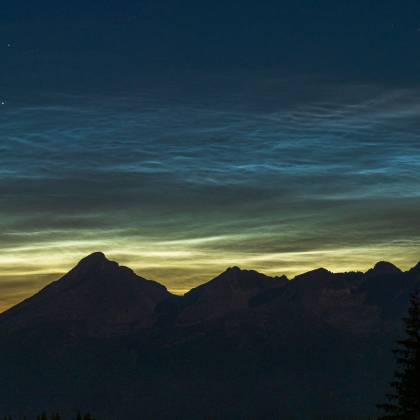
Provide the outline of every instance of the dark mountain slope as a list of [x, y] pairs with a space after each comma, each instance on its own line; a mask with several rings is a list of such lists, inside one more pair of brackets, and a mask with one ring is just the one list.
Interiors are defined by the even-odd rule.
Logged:
[[[366, 273], [332, 273], [324, 269], [314, 270], [289, 281], [284, 277], [271, 278], [256, 272], [231, 268], [209, 282], [194, 289], [182, 297], [171, 295], [161, 286], [138, 277], [130, 270], [108, 261], [102, 254], [92, 254], [68, 274], [33, 297], [1, 315], [0, 366], [0, 408], [2, 412], [31, 416], [43, 410], [60, 410], [63, 414], [73, 416], [75, 409], [90, 410], [101, 420], [138, 419], [324, 419], [348, 419], [352, 416], [367, 417], [388, 388], [395, 364], [391, 350], [395, 340], [403, 337], [401, 317], [405, 315], [409, 294], [420, 281], [420, 264], [405, 273], [388, 263], [379, 263]], [[78, 326], [76, 339], [71, 339], [75, 322]], [[98, 325], [108, 333], [97, 334]]]
[[130, 269], [119, 265], [106, 259], [103, 253], [97, 252], [81, 260], [77, 266], [59, 280], [48, 285], [36, 294], [0, 315], [0, 334], [8, 331], [19, 330], [37, 324], [47, 328], [48, 324], [82, 326], [83, 334], [98, 337], [122, 333], [130, 329], [136, 329], [151, 326], [155, 320], [154, 310], [156, 303], [172, 296], [165, 287], [156, 282], [147, 280], [138, 276]]
[[228, 269], [217, 277], [210, 281], [197, 287], [192, 289], [182, 297], [171, 297], [157, 306], [156, 311], [165, 315], [161, 319], [158, 325], [162, 326], [164, 322], [176, 321], [178, 326], [191, 324], [215, 318], [221, 317], [226, 314], [248, 308], [250, 300], [262, 292], [281, 288], [289, 282], [286, 276], [276, 277], [270, 277], [252, 270], [242, 270], [238, 267], [228, 268]]

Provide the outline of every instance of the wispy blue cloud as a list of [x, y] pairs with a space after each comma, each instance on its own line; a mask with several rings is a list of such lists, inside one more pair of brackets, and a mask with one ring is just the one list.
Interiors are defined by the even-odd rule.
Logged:
[[[417, 217], [419, 196], [420, 142], [420, 105], [417, 91], [412, 89], [390, 89], [367, 86], [314, 86], [311, 99], [301, 97], [297, 80], [288, 83], [281, 81], [284, 96], [276, 102], [268, 87], [248, 94], [227, 96], [219, 92], [212, 98], [189, 100], [150, 92], [123, 97], [53, 95], [28, 104], [5, 104], [0, 110], [0, 226], [0, 274], [12, 269], [11, 253], [29, 256], [27, 271], [49, 272], [46, 256], [54, 254], [52, 266], [60, 272], [59, 257], [103, 248], [133, 266], [144, 269], [161, 281], [165, 278], [172, 288], [191, 286], [203, 277], [191, 279], [206, 258], [206, 272], [215, 272], [228, 261], [260, 264], [267, 270], [281, 270], [291, 275], [318, 264], [318, 257], [342, 252], [339, 262], [344, 269], [353, 266], [355, 256], [371, 252], [373, 260], [381, 250], [387, 255], [396, 255], [407, 267], [415, 257], [415, 249], [420, 233]], [[175, 274], [169, 279], [167, 270], [172, 268]], [[185, 277], [177, 272], [185, 265]], [[295, 260], [289, 264], [291, 254]]]

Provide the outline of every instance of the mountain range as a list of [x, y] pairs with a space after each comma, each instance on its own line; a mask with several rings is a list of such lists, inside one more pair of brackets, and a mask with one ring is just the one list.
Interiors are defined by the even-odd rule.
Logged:
[[91, 411], [98, 420], [141, 419], [360, 419], [376, 415], [374, 405], [383, 401], [395, 367], [395, 360], [390, 350], [404, 334], [401, 318], [406, 314], [409, 293], [420, 286], [420, 263], [405, 273], [389, 262], [380, 262], [366, 272], [333, 273], [321, 267], [290, 280], [286, 276], [270, 277], [255, 271], [233, 267], [182, 296], [173, 295], [161, 284], [138, 276], [130, 269], [108, 260], [103, 253], [98, 252], [85, 257], [69, 273], [0, 315], [0, 415], [34, 416], [42, 411], [59, 411], [64, 416], [74, 416], [76, 410]]

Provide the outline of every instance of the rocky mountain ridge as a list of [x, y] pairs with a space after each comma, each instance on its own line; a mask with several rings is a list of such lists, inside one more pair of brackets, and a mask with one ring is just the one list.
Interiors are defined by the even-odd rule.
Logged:
[[107, 260], [103, 253], [95, 253], [80, 261], [74, 269], [33, 296], [0, 315], [0, 407], [5, 412], [28, 415], [42, 410], [68, 412], [76, 405], [78, 409], [91, 411], [103, 420], [134, 419], [284, 419], [348, 418], [368, 416], [387, 388], [387, 384], [392, 378], [394, 359], [389, 349], [403, 334], [401, 317], [405, 315], [409, 293], [420, 286], [420, 263], [405, 273], [390, 263], [380, 262], [366, 272], [333, 273], [320, 268], [288, 280], [285, 276], [269, 277], [255, 271], [233, 267], [182, 296], [170, 294], [164, 286], [136, 275], [132, 270]]
[[286, 276], [270, 277], [252, 270], [242, 270], [238, 267], [229, 268], [214, 279], [191, 290], [183, 296], [172, 295], [162, 284], [139, 277], [130, 269], [107, 259], [103, 253], [97, 252], [84, 258], [68, 273], [60, 279], [48, 285], [33, 296], [0, 314], [0, 335], [34, 325], [60, 321], [64, 324], [77, 322], [84, 325], [84, 333], [96, 337], [119, 335], [145, 328], [191, 325], [225, 316], [236, 311], [251, 310], [261, 305], [275, 305], [285, 301], [292, 302], [321, 316], [333, 325], [353, 331], [366, 332], [373, 328], [388, 311], [389, 301], [380, 302], [379, 297], [397, 298], [413, 280], [417, 279], [416, 273], [420, 273], [419, 265], [405, 273], [389, 262], [380, 262], [366, 272], [334, 273], [321, 268], [296, 276], [293, 280], [288, 280]]

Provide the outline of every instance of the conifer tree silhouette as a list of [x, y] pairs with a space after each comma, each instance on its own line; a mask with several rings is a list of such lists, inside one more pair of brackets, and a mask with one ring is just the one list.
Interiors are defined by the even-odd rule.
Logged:
[[83, 420], [93, 420], [89, 411], [87, 412], [86, 412], [83, 418]]
[[41, 415], [42, 416], [37, 416], [37, 420], [48, 420], [47, 416], [44, 410]]
[[404, 340], [400, 340], [395, 343], [400, 347], [392, 351], [396, 356], [398, 364], [400, 368], [394, 372], [395, 380], [390, 383], [390, 386], [395, 389], [395, 394], [385, 394], [391, 404], [377, 404], [376, 407], [384, 410], [391, 415], [382, 416], [379, 420], [391, 419], [400, 420], [420, 420], [420, 292], [416, 286], [414, 294], [410, 294], [410, 304], [408, 310], [408, 317], [402, 319], [405, 325], [405, 331], [408, 337]]

